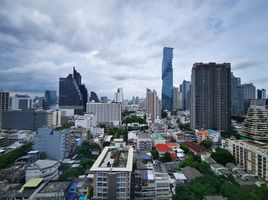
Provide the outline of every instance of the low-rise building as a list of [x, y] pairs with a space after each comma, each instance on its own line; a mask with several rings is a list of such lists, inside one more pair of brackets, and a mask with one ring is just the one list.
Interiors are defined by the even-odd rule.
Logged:
[[153, 143], [154, 146], [156, 146], [156, 144], [165, 144], [166, 142], [165, 138], [161, 136], [158, 134], [152, 134], [151, 136]]
[[251, 173], [265, 180], [266, 181], [268, 181], [268, 145], [265, 143], [254, 141], [231, 140], [229, 140], [229, 141], [229, 149], [233, 156], [234, 156], [236, 164], [237, 164], [245, 169], [246, 171]]
[[151, 151], [152, 149], [152, 140], [149, 134], [139, 134], [138, 136], [137, 143], [137, 147], [138, 151]]
[[168, 153], [172, 153], [173, 151], [172, 147], [171, 149], [167, 144], [156, 144], [156, 146], [155, 146], [157, 151], [158, 151], [160, 157], [164, 156], [164, 154], [168, 152]]
[[44, 188], [35, 195], [35, 199], [38, 200], [50, 200], [65, 199], [67, 198], [69, 187], [71, 183], [71, 181], [50, 181]]
[[33, 163], [26, 168], [26, 181], [27, 181], [33, 178], [43, 178], [45, 182], [46, 181], [54, 180], [58, 179], [59, 175], [59, 173], [58, 169], [60, 165], [61, 164], [57, 161], [51, 160], [37, 160], [37, 161]]
[[200, 129], [202, 130], [196, 130], [197, 142], [200, 143], [203, 141], [207, 141], [208, 139], [208, 130]]

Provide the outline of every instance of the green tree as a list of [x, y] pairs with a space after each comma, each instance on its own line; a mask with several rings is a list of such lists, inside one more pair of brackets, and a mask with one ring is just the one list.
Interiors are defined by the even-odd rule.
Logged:
[[103, 142], [103, 147], [108, 146], [110, 146], [110, 142], [106, 141]]
[[220, 148], [218, 148], [217, 147], [216, 152], [212, 152], [211, 157], [218, 163], [225, 165], [228, 163], [234, 163], [234, 158], [233, 156], [228, 150]]
[[160, 161], [164, 163], [169, 162], [173, 161], [172, 160], [171, 156], [169, 152], [166, 152], [162, 158], [160, 158]]
[[159, 158], [159, 154], [155, 147], [153, 147], [151, 151], [151, 152], [153, 159], [154, 159], [158, 160]]
[[213, 143], [212, 141], [203, 141], [199, 144], [202, 146], [208, 149], [210, 149], [212, 147]]
[[180, 143], [180, 147], [184, 152], [186, 154], [190, 151], [187, 145], [186, 145], [182, 143], [181, 145]]

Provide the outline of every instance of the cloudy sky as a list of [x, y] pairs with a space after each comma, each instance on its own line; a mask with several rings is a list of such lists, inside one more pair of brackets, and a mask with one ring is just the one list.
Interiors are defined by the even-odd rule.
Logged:
[[94, 90], [100, 96], [106, 95], [112, 98], [115, 91], [118, 87], [123, 87], [125, 96], [130, 99], [133, 95], [145, 96], [145, 88], [156, 89], [161, 96], [161, 73], [162, 51], [164, 46], [174, 47], [173, 67], [174, 71], [174, 86], [178, 86], [184, 79], [189, 80], [193, 63], [198, 62], [231, 62], [234, 74], [241, 77], [243, 83], [253, 82], [257, 88], [268, 88], [268, 0], [140, 0], [90, 0], [52, 0], [20, 0], [16, 1], [0, 0], [0, 88], [25, 93], [42, 93], [46, 89], [53, 89], [58, 90], [58, 78], [67, 76], [71, 72], [74, 65], [80, 73], [89, 91]]

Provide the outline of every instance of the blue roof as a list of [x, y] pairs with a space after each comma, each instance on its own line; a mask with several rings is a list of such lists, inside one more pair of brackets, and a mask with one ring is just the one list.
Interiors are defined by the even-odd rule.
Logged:
[[75, 190], [77, 186], [78, 183], [77, 182], [73, 182], [70, 187], [69, 190]]
[[86, 197], [85, 196], [81, 196], [80, 195], [79, 200], [86, 200]]

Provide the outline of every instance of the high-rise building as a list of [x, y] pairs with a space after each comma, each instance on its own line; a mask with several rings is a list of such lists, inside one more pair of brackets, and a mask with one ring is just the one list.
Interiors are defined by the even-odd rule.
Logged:
[[92, 113], [96, 114], [97, 118], [97, 123], [109, 123], [111, 122], [115, 124], [121, 124], [121, 104], [119, 103], [102, 103], [88, 102], [87, 105], [87, 113]]
[[231, 64], [229, 63], [218, 64], [214, 63], [195, 63], [192, 69], [191, 84], [191, 129], [199, 129], [203, 128], [206, 129], [229, 130], [231, 121], [231, 75]]
[[150, 115], [152, 123], [155, 119], [160, 118], [161, 111], [159, 98], [158, 98], [156, 90], [153, 90], [153, 91], [147, 88], [146, 95], [146, 113]]
[[70, 150], [70, 132], [67, 130], [58, 131], [54, 130], [51, 128], [39, 128], [34, 138], [34, 144], [33, 149], [45, 154], [48, 158], [56, 160], [61, 160], [61, 161], [69, 156]]
[[[242, 130], [242, 134], [251, 139], [266, 142], [268, 142], [268, 103], [265, 99], [266, 102], [260, 102], [260, 100], [253, 100], [249, 102], [251, 104], [247, 112], [246, 118], [243, 124]], [[260, 105], [260, 103], [265, 103], [264, 105]]]
[[123, 101], [123, 88], [118, 88], [117, 92], [115, 94], [114, 101], [118, 103], [122, 103]]
[[180, 95], [179, 88], [175, 87], [173, 87], [172, 94], [172, 101], [173, 111], [175, 111], [181, 108]]
[[173, 69], [172, 65], [173, 53], [173, 48], [165, 47], [163, 49], [162, 72], [162, 108], [167, 110], [172, 111], [172, 98], [173, 80]]
[[255, 99], [256, 97], [256, 90], [255, 86], [251, 83], [249, 84], [243, 84], [238, 87], [238, 95], [239, 115], [244, 115], [246, 114], [249, 107], [250, 99]]
[[239, 115], [239, 103], [238, 92], [238, 88], [241, 84], [241, 79], [239, 77], [235, 77], [232, 72], [231, 74], [231, 114], [232, 116], [236, 116]]
[[73, 67], [73, 74], [69, 74], [66, 78], [60, 78], [59, 81], [59, 106], [64, 109], [67, 108], [75, 109], [77, 113], [78, 112], [82, 112], [86, 110], [86, 105], [88, 97], [87, 89], [86, 89], [85, 85], [81, 84], [81, 75]]
[[182, 97], [182, 110], [190, 110], [190, 102], [191, 104], [190, 100], [191, 102], [190, 96], [191, 92], [190, 94], [191, 82], [189, 81], [183, 80], [182, 84], [180, 86], [180, 90]]
[[109, 199], [128, 200], [132, 199], [131, 196], [131, 183], [132, 177], [131, 179], [133, 164], [133, 147], [116, 148], [118, 147], [105, 147], [89, 171], [93, 172], [94, 177], [93, 184], [93, 199]]
[[89, 101], [92, 102], [100, 102], [98, 97], [96, 93], [93, 91], [91, 91]]
[[31, 109], [33, 105], [32, 100], [32, 98], [30, 96], [26, 95], [15, 94], [15, 96], [13, 97], [11, 97], [11, 110], [24, 110]]
[[0, 89], [0, 110], [9, 110], [10, 105], [8, 104], [10, 103], [9, 96], [9, 92], [2, 89]]
[[106, 96], [102, 96], [101, 98], [101, 102], [104, 103], [108, 103], [108, 97]]
[[57, 95], [56, 91], [52, 90], [46, 90], [45, 93], [44, 98], [45, 96], [45, 100], [46, 100], [49, 107], [54, 106], [56, 106], [57, 102]]
[[258, 89], [257, 92], [257, 99], [266, 99], [266, 90], [264, 89]]

